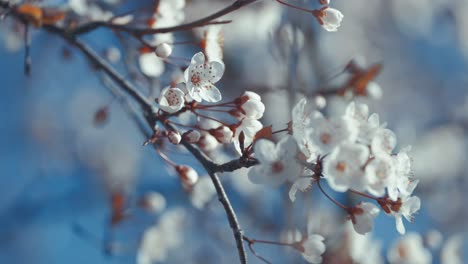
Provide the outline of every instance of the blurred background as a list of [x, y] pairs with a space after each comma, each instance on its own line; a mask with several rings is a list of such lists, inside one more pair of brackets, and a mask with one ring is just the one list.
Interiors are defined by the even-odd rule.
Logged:
[[[146, 140], [113, 95], [104, 86], [103, 76], [94, 70], [79, 52], [59, 38], [41, 30], [31, 29], [31, 75], [26, 77], [23, 70], [24, 45], [23, 26], [10, 17], [0, 20], [1, 131], [0, 144], [0, 263], [145, 263], [140, 254], [145, 230], [157, 228], [167, 241], [155, 241], [154, 245], [168, 243], [173, 246], [159, 246], [160, 263], [237, 263], [237, 254], [223, 209], [215, 197], [203, 170], [193, 157], [176, 147], [167, 153], [176, 162], [193, 166], [200, 176], [198, 194], [186, 192], [173, 172], [151, 148], [141, 146]], [[218, 86], [227, 100], [235, 98], [246, 90], [257, 91], [267, 107], [261, 123], [281, 130], [290, 119], [290, 110], [301, 94], [309, 94], [318, 89], [334, 87], [349, 78], [346, 73], [338, 75], [351, 60], [365, 68], [382, 63], [383, 69], [375, 78], [383, 93], [380, 99], [359, 97], [355, 100], [367, 103], [397, 135], [399, 148], [412, 145], [413, 176], [421, 181], [415, 192], [421, 199], [422, 207], [413, 224], [405, 223], [408, 232], [419, 232], [432, 254], [432, 263], [466, 263], [468, 256], [466, 245], [454, 249], [455, 241], [467, 238], [468, 206], [468, 162], [468, 0], [436, 0], [350, 1], [332, 0], [331, 5], [345, 15], [338, 32], [325, 32], [311, 14], [288, 8], [274, 1], [259, 1], [227, 16], [233, 22], [223, 26], [223, 56], [226, 72]], [[339, 236], [335, 227], [343, 225], [344, 217], [314, 189], [303, 195], [292, 205], [287, 198], [288, 188], [275, 189], [250, 183], [243, 168], [235, 173], [226, 173], [222, 178], [244, 231], [252, 238], [278, 240], [295, 227], [304, 232], [309, 228], [324, 234], [330, 244]], [[174, 34], [175, 42], [192, 42], [174, 46], [173, 59], [157, 77], [142, 73], [138, 43], [124, 35], [118, 36], [107, 29], [96, 30], [82, 38], [127, 78], [133, 81], [151, 98], [156, 98], [161, 88], [170, 84], [182, 64], [201, 48], [197, 46], [204, 33], [203, 28]], [[39, 5], [68, 10], [73, 17], [91, 19], [132, 11], [139, 15], [133, 23], [144, 23], [151, 15], [154, 1], [97, 1], [71, 0], [67, 1], [34, 1]], [[400, 236], [395, 229], [393, 219], [381, 214], [377, 219], [371, 239], [382, 245], [380, 253], [385, 264], [388, 250]], [[229, 5], [232, 1], [187, 1], [185, 6], [183, 21], [192, 21]], [[256, 244], [257, 252], [274, 263], [306, 263], [299, 254], [285, 248]], [[117, 193], [125, 196], [128, 216], [116, 225], [109, 223]], [[341, 112], [350, 100], [340, 97], [328, 98], [325, 112]], [[456, 250], [465, 262], [441, 261], [446, 251]], [[316, 1], [288, 1], [311, 10], [319, 6]], [[234, 156], [221, 149], [215, 155], [219, 162], [230, 160]], [[151, 210], [140, 204], [149, 194], [152, 202]], [[249, 253], [250, 263], [262, 263]], [[343, 201], [353, 201], [354, 197], [341, 197]]]

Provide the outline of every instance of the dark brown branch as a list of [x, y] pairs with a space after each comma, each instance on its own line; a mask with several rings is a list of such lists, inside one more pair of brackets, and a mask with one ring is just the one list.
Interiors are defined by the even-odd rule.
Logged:
[[256, 165], [260, 163], [255, 159], [246, 159], [241, 157], [241, 158], [230, 161], [223, 164], [216, 165], [213, 170], [215, 171], [213, 172], [232, 172], [237, 170], [241, 168], [248, 168]]
[[73, 35], [78, 35], [87, 33], [101, 27], [105, 27], [125, 32], [132, 34], [136, 36], [148, 35], [160, 33], [165, 33], [188, 30], [198, 27], [204, 26], [212, 24], [216, 24], [227, 23], [224, 21], [220, 21], [216, 22], [214, 20], [232, 12], [252, 3], [258, 0], [236, 0], [233, 4], [217, 12], [205, 17], [195, 21], [188, 23], [172, 27], [160, 28], [138, 28], [130, 27], [123, 25], [118, 25], [107, 22], [100, 21], [96, 22], [92, 22], [84, 25], [77, 28], [70, 33]]

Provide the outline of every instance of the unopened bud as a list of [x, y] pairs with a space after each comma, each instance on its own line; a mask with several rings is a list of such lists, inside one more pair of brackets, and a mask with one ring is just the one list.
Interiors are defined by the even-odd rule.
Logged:
[[162, 43], [162, 44], [157, 45], [155, 52], [158, 57], [162, 58], [166, 58], [170, 56], [172, 52], [172, 46], [166, 43]]
[[221, 126], [217, 128], [210, 131], [210, 134], [214, 136], [220, 143], [230, 143], [232, 140], [233, 136], [233, 132], [229, 127], [225, 126]]
[[177, 165], [179, 166], [175, 166], [175, 168], [181, 180], [182, 184], [184, 188], [189, 189], [196, 183], [199, 177], [197, 172], [191, 167], [186, 165]]
[[181, 139], [181, 136], [179, 132], [174, 131], [170, 131], [168, 135], [168, 139], [171, 143], [176, 145], [180, 143]]
[[183, 135], [184, 140], [190, 143], [195, 143], [199, 141], [201, 136], [200, 132], [196, 130], [190, 130], [186, 132]]
[[159, 213], [163, 211], [166, 207], [166, 200], [164, 196], [157, 192], [149, 192], [148, 194], [147, 192], [140, 202], [140, 205], [147, 210], [153, 213]]

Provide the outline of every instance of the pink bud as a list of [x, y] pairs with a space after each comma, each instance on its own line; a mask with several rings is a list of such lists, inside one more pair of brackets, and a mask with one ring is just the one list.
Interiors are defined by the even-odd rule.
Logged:
[[196, 130], [190, 130], [186, 132], [183, 135], [184, 140], [190, 143], [195, 143], [199, 141], [201, 136], [200, 132]]

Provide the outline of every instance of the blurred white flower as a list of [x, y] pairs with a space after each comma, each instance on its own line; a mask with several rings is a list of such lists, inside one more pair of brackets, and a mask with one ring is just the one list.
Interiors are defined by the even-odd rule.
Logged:
[[355, 206], [350, 214], [350, 218], [353, 224], [354, 230], [358, 233], [363, 235], [367, 233], [372, 231], [374, 222], [374, 218], [378, 215], [380, 211], [377, 206], [372, 203], [365, 202], [361, 202], [361, 203]]
[[149, 211], [153, 213], [161, 213], [166, 207], [166, 201], [165, 197], [161, 194], [157, 192], [149, 192], [144, 195], [144, 196], [141, 202], [142, 202], [142, 206]]
[[400, 238], [392, 245], [387, 254], [388, 261], [392, 264], [427, 264], [432, 263], [432, 256], [429, 250], [424, 247], [422, 238], [419, 234], [415, 233], [410, 233]]
[[182, 244], [184, 232], [180, 232], [185, 219], [187, 215], [185, 211], [180, 208], [172, 209], [163, 214], [157, 224], [149, 228], [144, 232], [137, 255], [137, 264], [151, 264], [155, 262], [164, 262], [167, 258], [169, 251], [177, 249]]
[[147, 75], [149, 77], [158, 77], [164, 72], [165, 68], [164, 62], [152, 52], [147, 52], [149, 53], [144, 53], [139, 56], [139, 65], [141, 70], [143, 74]]
[[443, 247], [441, 251], [441, 264], [460, 264], [464, 263], [462, 255], [463, 253], [463, 236], [460, 234], [456, 234], [448, 238]]
[[170, 56], [172, 52], [172, 46], [166, 43], [161, 43], [156, 46], [155, 53], [158, 57], [162, 58], [166, 58]]
[[321, 256], [325, 251], [326, 248], [324, 242], [323, 243], [324, 238], [320, 235], [313, 234], [309, 234], [305, 239], [306, 240], [301, 241], [297, 247], [306, 261], [310, 263], [321, 263], [322, 261], [322, 256]]
[[202, 176], [193, 187], [193, 189], [190, 194], [190, 200], [193, 206], [199, 209], [202, 209], [207, 203], [211, 201], [216, 194], [216, 191], [212, 182], [209, 176]]

